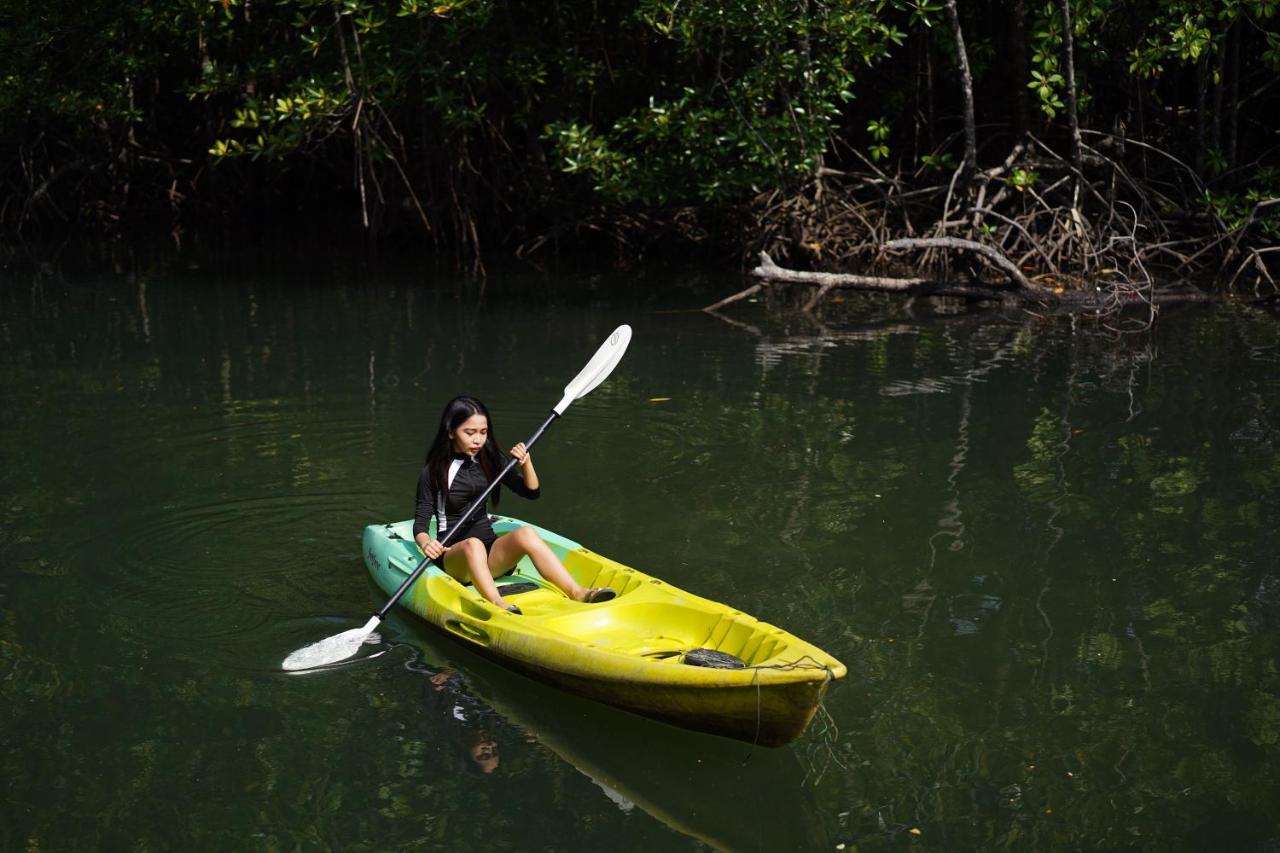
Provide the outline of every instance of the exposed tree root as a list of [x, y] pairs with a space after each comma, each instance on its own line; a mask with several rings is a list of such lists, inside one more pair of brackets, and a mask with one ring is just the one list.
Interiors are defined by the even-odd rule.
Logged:
[[[1159, 305], [1225, 299], [1268, 299], [1280, 292], [1275, 267], [1280, 256], [1267, 240], [1280, 199], [1260, 200], [1245, 220], [1230, 226], [1205, 201], [1207, 190], [1193, 168], [1154, 147], [1117, 136], [1081, 130], [1084, 138], [1074, 163], [1031, 135], [1016, 143], [1003, 161], [966, 179], [961, 165], [945, 184], [926, 183], [922, 173], [889, 175], [868, 162], [866, 172], [821, 171], [807, 188], [788, 197], [776, 192], [757, 201], [761, 262], [750, 275], [763, 281], [817, 287], [803, 307], [811, 311], [835, 288], [897, 292], [909, 296], [947, 296], [1012, 304], [1035, 304], [1108, 315], [1130, 305], [1148, 309], [1147, 325]], [[1141, 180], [1125, 166], [1125, 150], [1140, 148], [1148, 165]], [[758, 291], [760, 282], [709, 307], [722, 307]], [[1191, 287], [1189, 282], [1213, 283], [1219, 286], [1211, 292]], [[958, 256], [976, 260], [956, 270]]]

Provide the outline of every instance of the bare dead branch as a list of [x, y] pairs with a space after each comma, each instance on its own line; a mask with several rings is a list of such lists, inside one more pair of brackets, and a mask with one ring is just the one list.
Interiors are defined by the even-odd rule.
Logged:
[[982, 256], [1004, 272], [1022, 288], [1030, 289], [1034, 287], [1021, 271], [1005, 256], [988, 245], [974, 241], [957, 238], [936, 237], [934, 238], [906, 238], [889, 241], [883, 245], [887, 249], [949, 249], [973, 252]]

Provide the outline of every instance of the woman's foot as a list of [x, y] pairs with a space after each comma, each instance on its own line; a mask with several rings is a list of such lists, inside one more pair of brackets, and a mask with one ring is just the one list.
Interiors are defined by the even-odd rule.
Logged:
[[599, 588], [589, 588], [583, 589], [578, 601], [582, 603], [599, 603], [611, 600], [616, 597], [616, 593], [611, 587], [603, 587]]
[[496, 605], [514, 615], [523, 615], [521, 610], [518, 606], [513, 604], [503, 603], [503, 604]]

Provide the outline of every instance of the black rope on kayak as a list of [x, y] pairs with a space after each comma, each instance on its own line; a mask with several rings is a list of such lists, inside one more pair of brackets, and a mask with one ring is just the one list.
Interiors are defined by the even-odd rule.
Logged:
[[[834, 719], [825, 706], [826, 687], [835, 679], [831, 669], [807, 655], [792, 662], [778, 664], [753, 666], [753, 681], [757, 690], [757, 725], [751, 748], [742, 763], [743, 768], [748, 764], [758, 744], [762, 715], [762, 701], [759, 671], [763, 669], [770, 669], [786, 671], [801, 669], [822, 669], [825, 675], [824, 684], [815, 714], [822, 722], [822, 729], [816, 734], [820, 741], [827, 744], [828, 761], [813, 784], [818, 784], [825, 773], [827, 766], [833, 761], [842, 768], [847, 768], [835, 753], [832, 744], [838, 741], [839, 729]], [[816, 764], [812, 759], [801, 784], [805, 783]]]
[[750, 667], [754, 670], [753, 675], [753, 684], [755, 685], [757, 693], [757, 711], [756, 728], [750, 748], [747, 754], [744, 758], [740, 766], [746, 767], [754, 753], [757, 747], [762, 723], [762, 705], [761, 686], [759, 680], [759, 669], [762, 667]]
[[787, 663], [748, 666], [745, 661], [731, 654], [714, 649], [702, 648], [695, 648], [682, 653], [682, 663], [710, 668], [727, 669], [775, 670], [784, 671], [803, 669], [820, 669], [826, 672], [828, 683], [832, 678], [831, 669], [808, 655]]
[[[841, 768], [847, 770], [847, 765], [838, 756], [834, 747], [838, 742], [839, 730], [833, 718], [826, 709], [824, 704], [820, 702], [818, 710], [822, 724], [821, 729], [816, 732], [815, 741], [810, 744], [808, 750], [805, 775], [800, 784], [806, 784], [811, 774], [816, 774], [813, 782], [814, 786], [820, 784], [832, 761]], [[818, 751], [824, 748], [827, 754], [819, 769]]]
[[747, 760], [749, 760], [758, 744], [758, 740], [761, 728], [762, 720], [762, 701], [761, 686], [759, 678], [759, 667], [753, 667], [753, 682], [755, 683], [757, 695], [757, 710], [756, 731], [753, 739], [751, 752], [748, 753]]
[[[839, 729], [833, 717], [825, 706], [825, 685], [815, 713], [822, 723], [821, 730], [816, 732], [816, 742], [811, 745], [808, 756], [809, 762], [802, 785], [806, 783], [811, 772], [815, 771], [817, 767], [815, 752], [822, 746], [826, 747], [827, 759], [814, 780], [815, 787], [820, 783], [832, 761], [840, 767], [847, 770], [847, 765], [839, 758], [834, 747], [839, 741]], [[834, 679], [829, 669], [827, 675], [827, 685]]]
[[762, 726], [762, 686], [760, 680], [760, 670], [767, 669], [786, 671], [801, 669], [821, 669], [825, 672], [827, 684], [832, 680], [831, 669], [808, 655], [791, 662], [779, 664], [748, 666], [745, 661], [734, 655], [717, 650], [704, 648], [694, 648], [682, 654], [681, 662], [690, 665], [720, 669], [752, 669], [752, 682], [756, 689], [757, 697], [756, 724], [750, 751], [744, 759], [742, 766], [746, 766], [758, 745]]
[[828, 683], [832, 680], [832, 674], [830, 668], [820, 663], [810, 655], [806, 655], [791, 662], [779, 664], [757, 665], [748, 668], [759, 670], [764, 669], [787, 671], [801, 669], [820, 669], [825, 671]]
[[[835, 679], [830, 668], [820, 663], [808, 654], [796, 660], [782, 664], [758, 665], [744, 668], [753, 670], [753, 682], [757, 692], [757, 712], [756, 729], [750, 750], [744, 759], [741, 766], [745, 767], [749, 762], [757, 746], [762, 722], [762, 690], [759, 678], [759, 671], [765, 669], [785, 671], [801, 669], [821, 669], [826, 674], [816, 713], [821, 712], [824, 716], [824, 733], [834, 730], [838, 738], [838, 728], [830, 714], [825, 708], [826, 687]], [[844, 767], [843, 763], [836, 758], [837, 763]]]

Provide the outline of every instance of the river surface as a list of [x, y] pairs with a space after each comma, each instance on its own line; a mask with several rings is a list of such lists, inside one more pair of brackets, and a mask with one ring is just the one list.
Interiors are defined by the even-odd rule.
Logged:
[[[1099, 321], [1013, 316], [849, 295], [809, 318], [788, 304], [738, 303], [717, 316], [689, 310], [742, 287], [740, 279], [673, 274], [554, 277], [497, 274], [482, 284], [398, 268], [323, 267], [304, 274], [248, 265], [141, 273], [5, 274], [0, 297], [0, 705], [1, 850], [991, 850], [1276, 850], [1280, 834], [1280, 318], [1245, 307], [1168, 311], [1151, 330], [1117, 336]], [[849, 665], [806, 735], [787, 748], [765, 749], [650, 722], [512, 674], [398, 611], [360, 660], [316, 674], [284, 675], [278, 665], [290, 650], [364, 622], [384, 598], [366, 577], [359, 540], [364, 525], [409, 517], [418, 469], [443, 402], [462, 391], [487, 400], [503, 445], [525, 438], [601, 341], [622, 321], [636, 330], [630, 351], [609, 382], [571, 408], [535, 451], [544, 497], [528, 504], [509, 494], [501, 509], [567, 535], [606, 555], [792, 630]]]

